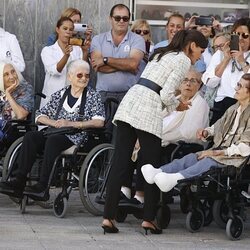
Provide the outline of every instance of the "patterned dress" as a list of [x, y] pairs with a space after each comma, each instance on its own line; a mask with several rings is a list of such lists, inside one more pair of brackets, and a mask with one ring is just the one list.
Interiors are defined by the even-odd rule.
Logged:
[[[93, 119], [100, 119], [105, 120], [105, 115], [104, 106], [101, 101], [101, 97], [99, 93], [87, 86], [86, 105], [85, 103], [84, 114], [82, 117], [80, 114], [80, 108], [81, 100], [82, 96], [79, 97], [75, 104], [71, 108], [68, 104], [68, 99], [66, 97], [61, 110], [58, 115], [58, 119], [63, 119], [73, 121], [85, 121]], [[69, 87], [66, 87], [52, 94], [50, 101], [42, 108], [36, 112], [36, 121], [41, 116], [46, 116], [50, 119], [54, 119], [61, 99], [65, 91]], [[83, 131], [72, 135], [66, 135], [69, 139], [71, 141], [76, 145], [80, 143], [86, 143], [87, 139], [87, 133]]]

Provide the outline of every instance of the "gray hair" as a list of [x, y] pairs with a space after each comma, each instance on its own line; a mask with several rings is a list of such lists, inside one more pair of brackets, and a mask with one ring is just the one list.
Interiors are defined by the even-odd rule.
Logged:
[[69, 63], [67, 67], [67, 72], [69, 73], [73, 73], [75, 72], [75, 68], [81, 66], [87, 70], [90, 71], [90, 67], [88, 63], [85, 61], [81, 59], [76, 59], [78, 60], [74, 60]]

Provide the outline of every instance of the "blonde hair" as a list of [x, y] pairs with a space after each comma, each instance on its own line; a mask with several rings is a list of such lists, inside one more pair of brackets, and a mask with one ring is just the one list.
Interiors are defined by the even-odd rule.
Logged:
[[150, 38], [150, 42], [152, 40], [151, 35], [151, 29], [149, 24], [147, 20], [145, 19], [138, 19], [134, 21], [131, 27], [131, 31], [133, 32], [137, 29], [142, 26], [146, 26], [149, 31], [148, 37]]
[[61, 18], [65, 17], [69, 17], [70, 18], [75, 15], [79, 15], [81, 20], [81, 16], [82, 16], [80, 11], [78, 9], [72, 8], [68, 8], [64, 10], [61, 15]]

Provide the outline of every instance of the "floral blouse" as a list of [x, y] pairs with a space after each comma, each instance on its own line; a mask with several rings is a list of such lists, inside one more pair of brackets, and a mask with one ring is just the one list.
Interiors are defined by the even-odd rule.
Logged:
[[[68, 104], [68, 97], [65, 98], [62, 108], [59, 113], [57, 119], [64, 119], [72, 121], [85, 121], [93, 119], [98, 119], [105, 120], [105, 115], [104, 106], [102, 102], [101, 103], [101, 98], [100, 94], [91, 88], [87, 86], [87, 91], [85, 107], [83, 116], [80, 115], [80, 107], [82, 96], [79, 97], [75, 104], [71, 108]], [[41, 116], [46, 116], [51, 119], [55, 119], [56, 113], [61, 99], [65, 91], [69, 87], [67, 86], [51, 95], [50, 101], [42, 108], [36, 111], [36, 121]], [[76, 145], [86, 143], [88, 138], [86, 132], [82, 131], [72, 135], [66, 135], [69, 139], [71, 141]]]
[[[30, 113], [31, 113], [34, 107], [34, 98], [33, 89], [32, 85], [27, 83], [26, 81], [22, 81], [17, 87], [12, 94], [12, 96], [19, 105], [21, 106]], [[0, 114], [2, 115], [2, 119], [7, 120], [15, 119], [15, 115], [10, 105], [9, 101], [5, 99], [5, 96], [3, 92], [1, 92], [0, 97]]]

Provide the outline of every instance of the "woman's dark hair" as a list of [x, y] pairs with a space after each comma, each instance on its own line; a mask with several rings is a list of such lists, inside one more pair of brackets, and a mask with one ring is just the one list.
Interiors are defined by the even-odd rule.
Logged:
[[127, 9], [129, 16], [130, 18], [130, 11], [128, 7], [126, 5], [122, 4], [118, 4], [114, 5], [111, 9], [110, 13], [110, 17], [113, 17], [114, 10], [117, 8], [122, 9], [123, 8]]
[[[181, 50], [182, 52], [186, 46], [192, 42], [194, 42], [197, 46], [202, 48], [204, 49], [208, 46], [208, 42], [204, 35], [200, 32], [196, 30], [181, 30], [176, 33], [171, 42], [168, 46], [159, 48], [154, 51], [154, 52], [150, 57], [149, 61], [150, 61], [157, 55], [158, 55], [157, 60], [158, 62], [161, 58], [161, 57], [168, 53], [173, 52], [177, 52], [178, 54]], [[190, 49], [189, 53], [192, 53], [191, 49]]]
[[248, 89], [250, 89], [250, 73], [245, 73], [242, 77], [242, 79], [246, 80], [247, 82], [248, 80], [248, 86], [245, 87]]
[[235, 21], [232, 27], [231, 31], [234, 32], [238, 27], [243, 26], [247, 26], [248, 28], [248, 32], [250, 32], [250, 18], [246, 18], [248, 17], [244, 18], [241, 18]]
[[59, 28], [61, 27], [59, 26], [63, 26], [62, 25], [65, 21], [69, 21], [73, 24], [74, 24], [72, 20], [68, 17], [61, 17], [57, 22], [56, 27]]
[[[73, 21], [68, 17], [61, 17], [57, 22], [56, 27], [59, 28], [62, 26], [65, 21], [69, 21], [74, 25]], [[56, 35], [56, 41], [58, 38], [58, 33], [56, 32], [55, 31]]]

